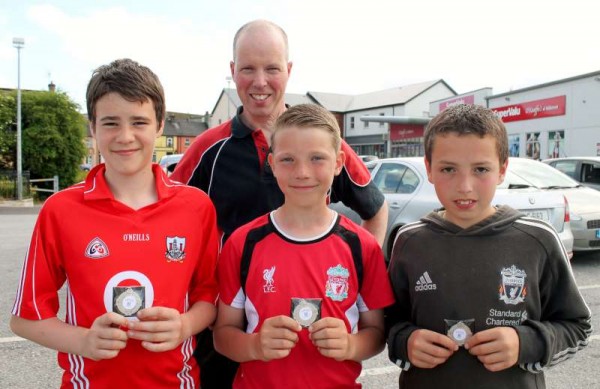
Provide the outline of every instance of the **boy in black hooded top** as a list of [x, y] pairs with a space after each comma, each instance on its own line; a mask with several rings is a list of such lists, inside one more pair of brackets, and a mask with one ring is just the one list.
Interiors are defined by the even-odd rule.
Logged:
[[492, 111], [476, 105], [460, 105], [445, 110], [432, 120], [425, 131], [425, 160], [429, 182], [433, 183], [443, 208], [401, 229], [394, 244], [389, 272], [397, 303], [387, 311], [389, 358], [403, 369], [399, 381], [399, 388], [545, 388], [543, 370], [571, 357], [586, 345], [591, 332], [590, 312], [580, 294], [572, 274], [567, 255], [555, 230], [543, 221], [529, 218], [507, 206], [493, 207], [491, 203], [497, 185], [503, 181], [508, 162], [508, 145], [506, 129]]

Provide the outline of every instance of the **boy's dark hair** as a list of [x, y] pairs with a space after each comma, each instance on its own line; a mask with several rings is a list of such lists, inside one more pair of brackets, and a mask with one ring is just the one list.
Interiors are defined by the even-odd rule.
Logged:
[[128, 101], [143, 103], [149, 101], [153, 103], [157, 121], [159, 125], [165, 117], [165, 98], [163, 88], [157, 75], [148, 68], [130, 59], [118, 59], [107, 65], [102, 65], [95, 70], [88, 84], [86, 95], [86, 102], [89, 121], [93, 123], [96, 117], [96, 103], [105, 95], [112, 92], [116, 92]]
[[426, 127], [424, 135], [424, 143], [425, 155], [428, 162], [431, 162], [431, 158], [435, 139], [438, 135], [443, 135], [453, 133], [460, 136], [470, 134], [478, 135], [481, 139], [488, 134], [496, 140], [496, 148], [501, 165], [508, 159], [508, 138], [506, 129], [501, 119], [497, 117], [493, 111], [482, 106], [461, 104], [449, 108], [443, 111], [434, 117]]
[[287, 109], [276, 121], [271, 138], [271, 144], [274, 150], [275, 141], [275, 135], [279, 130], [290, 127], [307, 128], [317, 128], [322, 129], [330, 133], [332, 137], [332, 145], [336, 151], [340, 151], [341, 143], [340, 129], [336, 118], [327, 109], [315, 104], [299, 104]]

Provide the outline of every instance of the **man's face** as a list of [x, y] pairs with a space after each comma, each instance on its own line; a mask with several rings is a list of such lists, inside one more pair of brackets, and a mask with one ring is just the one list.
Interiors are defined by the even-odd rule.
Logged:
[[284, 95], [291, 69], [292, 64], [287, 61], [285, 41], [277, 30], [267, 26], [258, 26], [245, 31], [238, 39], [235, 60], [231, 65], [232, 77], [236, 84], [237, 91], [244, 108], [243, 115], [251, 125], [258, 126], [266, 121], [274, 121], [285, 109]]

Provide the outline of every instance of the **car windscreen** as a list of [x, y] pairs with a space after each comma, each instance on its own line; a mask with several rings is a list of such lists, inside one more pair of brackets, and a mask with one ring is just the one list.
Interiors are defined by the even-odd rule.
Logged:
[[[532, 186], [543, 189], [564, 188], [572, 188], [580, 186], [580, 184], [551, 166], [533, 161], [514, 159], [509, 160], [509, 170], [511, 174], [519, 178], [524, 182]], [[513, 183], [509, 181], [509, 185]], [[514, 184], [519, 184], [516, 181]]]

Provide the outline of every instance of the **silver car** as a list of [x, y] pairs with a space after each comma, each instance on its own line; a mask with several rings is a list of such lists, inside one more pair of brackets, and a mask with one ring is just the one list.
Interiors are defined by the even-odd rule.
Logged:
[[548, 159], [542, 161], [566, 174], [570, 177], [584, 185], [600, 191], [600, 156], [591, 156], [589, 157], [568, 157]]
[[[422, 157], [392, 158], [381, 159], [367, 163], [374, 182], [383, 193], [389, 206], [389, 214], [387, 231], [383, 247], [385, 257], [389, 258], [396, 233], [401, 226], [418, 220], [433, 210], [441, 207], [433, 186], [428, 180], [423, 156]], [[542, 219], [552, 224], [557, 231], [568, 253], [572, 257], [573, 236], [569, 227], [569, 215], [565, 197], [557, 193], [547, 193], [517, 179], [513, 178], [511, 171], [511, 162], [504, 183], [498, 186], [493, 202], [495, 204], [506, 204], [525, 213], [530, 216]], [[361, 218], [354, 212], [340, 203], [331, 204], [331, 208], [359, 223]], [[517, 183], [512, 184], [516, 179]]]
[[547, 192], [558, 193], [564, 195], [568, 202], [570, 210], [570, 225], [574, 238], [574, 251], [600, 250], [600, 191], [584, 186], [558, 170], [544, 163], [522, 158], [510, 158], [509, 167], [522, 183], [539, 188]]

